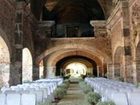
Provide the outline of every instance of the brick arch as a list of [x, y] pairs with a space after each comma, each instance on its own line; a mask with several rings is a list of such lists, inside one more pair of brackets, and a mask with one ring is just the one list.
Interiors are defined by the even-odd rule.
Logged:
[[106, 18], [111, 14], [111, 10], [113, 5], [111, 4], [113, 4], [112, 0], [96, 0], [98, 1], [100, 5], [103, 10], [104, 14], [105, 14]]
[[[87, 66], [88, 67], [92, 67], [93, 66], [92, 63], [86, 60], [82, 59], [81, 61], [75, 61], [77, 60], [73, 61], [70, 61], [66, 62], [63, 66], [63, 68], [66, 68], [66, 66], [74, 62], [78, 62]], [[63, 58], [62, 57], [62, 59], [63, 59]]]
[[111, 58], [105, 53], [102, 52], [96, 48], [95, 48], [91, 46], [75, 44], [71, 45], [72, 44], [64, 44], [66, 45], [62, 45], [58, 46], [48, 49], [39, 56], [37, 57], [36, 62], [38, 65], [39, 63], [39, 62], [50, 54], [55, 52], [62, 51], [71, 50], [80, 51], [78, 50], [89, 52], [94, 54], [92, 55], [94, 55], [100, 58], [105, 58], [103, 59], [107, 62], [111, 62]]
[[[74, 63], [79, 63], [83, 65], [85, 65], [85, 66], [87, 69], [88, 74], [90, 72], [92, 74], [97, 75], [97, 67], [96, 63], [92, 63], [95, 61], [89, 61], [92, 59], [88, 60], [90, 59], [86, 57], [82, 58], [82, 56], [79, 56], [78, 60], [77, 58], [69, 58], [73, 55], [68, 56], [64, 57], [57, 62], [56, 67], [56, 75], [60, 75], [61, 74], [60, 71], [65, 71], [67, 66]], [[74, 55], [74, 57], [78, 57], [76, 56]], [[68, 60], [63, 60], [65, 59], [66, 59]], [[62, 62], [63, 61], [63, 64]]]
[[12, 48], [9, 40], [8, 39], [8, 38], [4, 31], [0, 28], [0, 34], [1, 38], [5, 41], [5, 43], [8, 48], [10, 55], [11, 57], [12, 53]]
[[10, 75], [10, 63], [11, 63], [10, 58], [11, 54], [10, 56], [10, 52], [8, 44], [9, 43], [7, 38], [5, 34], [0, 30], [0, 87], [9, 85]]
[[97, 63], [97, 65], [101, 66], [102, 64], [102, 60], [95, 55], [89, 52], [78, 50], [80, 51], [76, 51], [70, 50], [72, 51], [67, 50], [69, 51], [62, 51], [54, 53], [51, 55], [50, 56], [48, 60], [49, 64], [49, 65], [54, 66], [55, 66], [57, 62], [64, 58], [69, 56], [73, 56], [78, 55], [76, 56], [81, 56], [89, 58]]
[[96, 62], [97, 66], [98, 66], [100, 71], [99, 71], [101, 75], [103, 73], [104, 69], [103, 62], [104, 64], [103, 60], [104, 59], [100, 57], [95, 55], [91, 52], [80, 50], [76, 51], [78, 50], [74, 51], [76, 50], [68, 50], [64, 51], [65, 50], [57, 52], [51, 54], [50, 56], [49, 54], [49, 57], [47, 61], [49, 63], [48, 66], [53, 67], [55, 67], [57, 62], [64, 58], [71, 56], [76, 56], [74, 55], [81, 56], [82, 56], [90, 59]]
[[136, 73], [137, 75], [136, 74], [137, 78], [137, 82], [140, 82], [140, 42], [139, 42], [136, 48]]
[[120, 46], [118, 47], [117, 48], [114, 55], [114, 74], [115, 78], [121, 77], [123, 74], [122, 68], [123, 66], [123, 58], [124, 52], [123, 47]]

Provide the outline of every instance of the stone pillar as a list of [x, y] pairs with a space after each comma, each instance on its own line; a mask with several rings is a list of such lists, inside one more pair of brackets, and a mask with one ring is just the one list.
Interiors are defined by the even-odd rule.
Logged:
[[114, 65], [112, 64], [107, 64], [107, 78], [112, 79], [114, 78]]
[[48, 66], [47, 69], [47, 78], [55, 77], [56, 67], [50, 66]]
[[140, 66], [139, 67], [140, 63], [139, 57], [136, 57], [140, 55], [138, 54], [139, 52], [139, 48], [137, 48], [139, 45], [137, 45], [137, 47], [136, 46], [136, 43], [138, 43], [140, 38], [140, 1], [138, 0], [136, 2], [133, 0], [132, 1], [131, 3], [135, 2], [131, 9], [131, 16], [132, 14], [131, 18], [133, 22], [132, 23], [132, 28], [133, 26], [132, 30], [133, 28], [132, 33], [133, 31], [132, 35], [133, 49], [133, 54], [134, 52], [133, 57], [133, 66], [132, 64], [133, 68], [133, 80], [136, 85], [139, 81], [140, 79], [139, 76], [140, 78], [139, 74]]
[[15, 46], [14, 57], [12, 59], [10, 74], [10, 85], [16, 85], [22, 83], [22, 57], [23, 41], [23, 8], [25, 4], [22, 2], [17, 2], [16, 18], [16, 22], [15, 33], [14, 39], [15, 37], [15, 44], [14, 42]]
[[35, 80], [39, 79], [39, 65], [35, 64], [35, 62], [33, 62], [33, 78], [32, 76], [33, 80]]
[[132, 69], [133, 67], [133, 80], [136, 85], [137, 83], [137, 71], [136, 66], [136, 62], [133, 62], [132, 67], [133, 65]]
[[100, 68], [101, 67], [97, 66], [97, 77], [101, 76], [100, 75]]
[[124, 0], [120, 2], [122, 2], [122, 9], [123, 23], [123, 30], [124, 44], [124, 52], [125, 56], [124, 54], [125, 58], [125, 72], [126, 78], [124, 79], [128, 82], [133, 82], [133, 77], [132, 73], [133, 75], [132, 60], [131, 43], [130, 30], [129, 25], [130, 27], [129, 20], [130, 20], [129, 17], [130, 13], [129, 12], [129, 5], [128, 0]]
[[97, 21], [91, 20], [90, 22], [91, 26], [95, 29], [93, 30], [96, 38], [101, 37], [106, 37], [107, 36], [106, 25], [106, 21]]
[[119, 78], [120, 76], [120, 72], [121, 74], [120, 69], [120, 63], [114, 63], [114, 76], [115, 78]]
[[44, 69], [43, 74], [43, 78], [46, 78], [47, 74], [46, 67], [46, 59], [44, 59], [43, 62]]

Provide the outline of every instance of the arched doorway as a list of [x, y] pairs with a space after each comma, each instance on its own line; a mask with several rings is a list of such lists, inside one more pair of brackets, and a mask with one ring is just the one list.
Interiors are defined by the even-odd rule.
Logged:
[[139, 42], [137, 47], [136, 50], [136, 75], [137, 73], [136, 77], [137, 75], [137, 81], [139, 84], [140, 80], [140, 42]]
[[9, 85], [8, 81], [9, 83], [10, 71], [10, 55], [8, 47], [6, 44], [6, 43], [0, 35], [0, 87]]
[[[85, 64], [78, 62], [74, 62], [69, 64], [64, 68], [65, 74], [68, 74], [73, 77], [77, 77], [76, 78], [81, 76], [82, 75], [86, 75], [87, 73], [88, 68], [87, 67]], [[70, 71], [67, 71], [68, 70]]]
[[88, 58], [81, 56], [69, 56], [67, 57], [66, 57], [62, 59], [59, 60], [56, 64], [56, 76], [60, 76], [60, 75], [64, 77], [67, 76], [72, 76], [76, 77], [77, 75], [77, 77], [84, 76], [88, 76], [86, 75], [91, 76], [97, 76], [97, 66], [96, 62]]
[[22, 82], [25, 82], [32, 81], [32, 73], [33, 67], [32, 69], [33, 64], [32, 57], [31, 53], [28, 48], [24, 48], [22, 51]]
[[122, 47], [118, 47], [116, 50], [114, 57], [114, 77], [117, 79], [123, 79], [124, 75], [123, 77], [124, 73], [123, 70], [123, 66], [124, 62], [123, 64], [123, 58], [124, 52]]

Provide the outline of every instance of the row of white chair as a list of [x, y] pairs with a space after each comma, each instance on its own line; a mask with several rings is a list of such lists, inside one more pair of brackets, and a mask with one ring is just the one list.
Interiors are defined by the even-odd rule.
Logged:
[[85, 81], [86, 82], [90, 85], [92, 86], [90, 87], [94, 88], [94, 91], [98, 93], [102, 96], [102, 101], [113, 100], [116, 104], [117, 105], [140, 105], [140, 89], [136, 88], [136, 86], [132, 84], [118, 81], [108, 79], [104, 78], [86, 78]]
[[45, 102], [48, 98], [53, 97], [52, 94], [54, 90], [55, 90], [58, 85], [63, 82], [63, 79], [42, 79], [40, 80], [34, 81], [31, 83], [27, 83], [19, 84], [15, 86], [8, 87], [4, 87], [1, 89], [0, 98], [0, 105], [38, 105], [43, 102]]
[[34, 94], [25, 93], [19, 94], [21, 93], [8, 93], [10, 94], [1, 93], [0, 96], [0, 105], [37, 105], [36, 99], [36, 95]]

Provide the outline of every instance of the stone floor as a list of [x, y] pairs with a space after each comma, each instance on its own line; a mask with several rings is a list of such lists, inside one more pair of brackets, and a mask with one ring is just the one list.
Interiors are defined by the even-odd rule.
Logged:
[[82, 91], [82, 89], [81, 91], [78, 83], [76, 84], [77, 83], [73, 84], [70, 84], [70, 86], [67, 92], [67, 95], [56, 105], [88, 105], [86, 101], [85, 100], [85, 95]]

